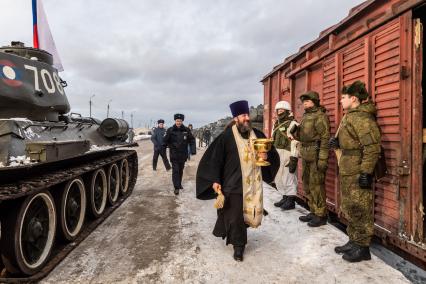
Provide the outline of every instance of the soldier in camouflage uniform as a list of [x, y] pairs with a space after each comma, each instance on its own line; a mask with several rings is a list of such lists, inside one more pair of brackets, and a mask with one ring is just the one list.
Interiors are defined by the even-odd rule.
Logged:
[[294, 133], [295, 138], [301, 142], [300, 155], [302, 159], [303, 173], [302, 172], [303, 188], [307, 197], [310, 210], [308, 215], [299, 217], [299, 221], [308, 222], [309, 227], [317, 227], [326, 224], [327, 220], [326, 195], [325, 190], [325, 173], [327, 169], [329, 147], [328, 144], [330, 136], [329, 131], [329, 120], [324, 107], [320, 106], [320, 102], [318, 93], [311, 91], [304, 94], [300, 97], [305, 111], [300, 125]]
[[274, 141], [274, 145], [280, 157], [280, 167], [275, 177], [275, 182], [277, 190], [283, 194], [283, 199], [273, 204], [278, 207], [279, 207], [283, 210], [290, 210], [295, 208], [296, 195], [297, 191], [297, 176], [294, 174], [296, 170], [298, 161], [297, 157], [291, 156], [291, 148], [292, 144], [287, 135], [287, 130], [294, 119], [290, 104], [286, 101], [280, 101], [276, 104], [275, 108], [277, 115], [277, 120], [274, 125], [272, 136]]
[[371, 259], [369, 248], [374, 229], [374, 196], [372, 188], [373, 174], [375, 166], [378, 160], [381, 149], [380, 144], [380, 131], [375, 118], [376, 110], [375, 106], [369, 101], [365, 103], [360, 103], [368, 98], [368, 94], [364, 83], [357, 81], [347, 87], [343, 87], [341, 102], [342, 106], [346, 113], [341, 122], [339, 128], [337, 138], [331, 138], [329, 146], [336, 149], [340, 147], [342, 154], [339, 163], [339, 167], [341, 198], [341, 209], [348, 222], [347, 232], [350, 240], [344, 245], [335, 248], [336, 253], [343, 253], [343, 259], [351, 262], [355, 262]]

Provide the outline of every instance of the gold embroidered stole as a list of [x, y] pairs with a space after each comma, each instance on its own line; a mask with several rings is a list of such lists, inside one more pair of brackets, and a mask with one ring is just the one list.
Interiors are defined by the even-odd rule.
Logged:
[[260, 226], [263, 216], [263, 192], [261, 168], [255, 164], [256, 159], [256, 155], [254, 150], [252, 141], [257, 138], [253, 130], [250, 133], [249, 139], [244, 139], [238, 131], [236, 125], [232, 125], [232, 129], [239, 155], [242, 174], [243, 196], [243, 210], [244, 220], [246, 224], [253, 228]]

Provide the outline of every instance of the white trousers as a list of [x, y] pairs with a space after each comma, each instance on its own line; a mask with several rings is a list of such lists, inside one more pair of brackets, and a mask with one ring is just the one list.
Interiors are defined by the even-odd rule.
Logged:
[[290, 155], [291, 155], [290, 151], [283, 149], [276, 149], [279, 155], [280, 159], [280, 167], [275, 178], [275, 183], [277, 187], [278, 191], [284, 195], [296, 195], [297, 191], [297, 177], [296, 173], [290, 173], [288, 167], [285, 167], [288, 163], [290, 159]]

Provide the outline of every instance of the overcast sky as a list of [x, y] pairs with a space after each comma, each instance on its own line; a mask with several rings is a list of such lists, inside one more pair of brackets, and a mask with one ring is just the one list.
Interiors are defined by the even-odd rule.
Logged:
[[[175, 112], [185, 113], [185, 124], [193, 123], [196, 127], [229, 115], [229, 103], [241, 99], [247, 99], [251, 105], [263, 104], [263, 88], [260, 79], [288, 56], [296, 52], [299, 47], [317, 38], [320, 32], [347, 16], [349, 9], [364, 1], [360, 0], [203, 0], [43, 0], [45, 10], [65, 71], [59, 75], [69, 83], [66, 92], [73, 111], [89, 116], [89, 97], [94, 94], [93, 116], [103, 119], [106, 115], [107, 103], [111, 100], [111, 116], [120, 117], [123, 109], [127, 120], [133, 112], [135, 128], [163, 117], [170, 126]], [[0, 0], [1, 15], [0, 20], [0, 45], [8, 45], [12, 39], [22, 41], [32, 47], [32, 25], [31, 0]]]

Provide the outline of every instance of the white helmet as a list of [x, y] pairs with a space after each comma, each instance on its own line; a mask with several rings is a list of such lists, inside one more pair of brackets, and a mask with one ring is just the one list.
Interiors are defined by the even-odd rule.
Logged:
[[282, 109], [291, 111], [291, 107], [289, 102], [285, 101], [279, 101], [275, 106], [275, 110]]

